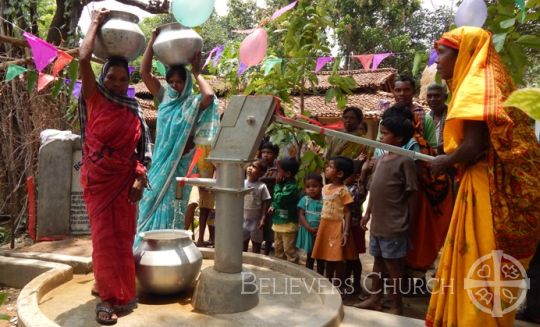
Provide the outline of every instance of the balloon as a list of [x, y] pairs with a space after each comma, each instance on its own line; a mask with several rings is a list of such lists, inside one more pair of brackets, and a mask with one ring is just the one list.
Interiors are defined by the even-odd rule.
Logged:
[[262, 62], [266, 54], [268, 43], [268, 38], [266, 30], [262, 28], [257, 28], [243, 40], [240, 46], [239, 52], [240, 62], [248, 66], [254, 66]]
[[484, 0], [464, 0], [458, 8], [455, 17], [455, 22], [457, 27], [465, 26], [469, 26], [482, 27], [487, 17], [487, 7]]
[[171, 10], [175, 18], [178, 22], [184, 26], [189, 27], [194, 27], [202, 24], [207, 21], [213, 12], [215, 0], [173, 0], [172, 3]]

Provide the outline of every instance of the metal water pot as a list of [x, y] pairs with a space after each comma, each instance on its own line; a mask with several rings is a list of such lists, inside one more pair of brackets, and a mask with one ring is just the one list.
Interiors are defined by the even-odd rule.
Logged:
[[199, 34], [192, 29], [187, 28], [178, 23], [171, 23], [159, 26], [159, 33], [153, 45], [153, 49], [154, 53], [159, 60], [166, 65], [171, 66], [190, 63], [196, 53], [201, 51], [203, 44], [203, 40]]
[[195, 245], [191, 239], [192, 231], [180, 230], [154, 230], [156, 231], [140, 232], [142, 240], [134, 253], [137, 280], [144, 290], [150, 293], [161, 294], [173, 294], [191, 288], [199, 274], [202, 265], [203, 257], [200, 251]]
[[138, 16], [128, 12], [120, 11], [111, 11], [105, 20], [98, 33], [95, 41], [93, 54], [100, 59], [105, 60], [111, 57], [121, 57], [125, 58], [129, 61], [133, 60], [140, 56], [143, 52], [145, 47], [145, 38], [143, 33], [138, 24], [139, 20]]

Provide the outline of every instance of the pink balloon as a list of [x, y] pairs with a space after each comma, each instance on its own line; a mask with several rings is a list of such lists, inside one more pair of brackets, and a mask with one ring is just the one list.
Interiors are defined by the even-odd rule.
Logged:
[[266, 30], [262, 28], [257, 28], [243, 40], [240, 46], [239, 52], [240, 62], [248, 66], [254, 66], [262, 62], [266, 54], [267, 49], [268, 45], [268, 38]]

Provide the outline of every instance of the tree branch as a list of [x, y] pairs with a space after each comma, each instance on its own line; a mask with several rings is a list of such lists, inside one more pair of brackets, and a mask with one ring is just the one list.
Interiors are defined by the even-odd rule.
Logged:
[[139, 8], [153, 14], [165, 14], [169, 12], [170, 0], [151, 0], [147, 2], [139, 0], [116, 0], [119, 2], [127, 5], [131, 5]]

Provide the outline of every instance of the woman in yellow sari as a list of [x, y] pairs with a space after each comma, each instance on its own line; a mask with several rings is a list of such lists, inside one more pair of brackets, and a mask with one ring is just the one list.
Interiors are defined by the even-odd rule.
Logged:
[[[515, 108], [502, 107], [503, 102], [515, 88], [493, 46], [491, 34], [481, 28], [461, 27], [444, 34], [436, 44], [439, 56], [437, 68], [442, 78], [446, 79], [452, 94], [444, 131], [444, 148], [446, 155], [439, 156], [431, 163], [434, 174], [455, 165], [459, 170], [459, 189], [450, 226], [436, 277], [426, 319], [426, 326], [513, 326], [516, 311], [512, 309], [517, 299], [520, 287], [501, 292], [500, 283], [492, 284], [501, 278], [505, 281], [513, 280], [515, 276], [501, 272], [512, 268], [508, 255], [518, 260], [526, 269], [540, 237], [540, 147], [535, 138], [530, 119], [522, 112]], [[482, 283], [471, 289], [471, 279]]]

